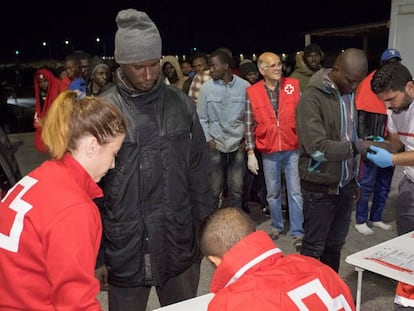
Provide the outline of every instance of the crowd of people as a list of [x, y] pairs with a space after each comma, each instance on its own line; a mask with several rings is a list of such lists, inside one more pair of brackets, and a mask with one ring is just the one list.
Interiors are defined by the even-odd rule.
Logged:
[[[217, 268], [210, 288], [215, 295], [208, 310], [319, 310], [323, 304], [327, 309], [355, 310], [351, 291], [338, 274], [341, 255], [352, 219], [352, 211], [356, 203], [356, 230], [364, 235], [373, 235], [371, 226], [390, 231], [391, 225], [382, 222], [382, 212], [387, 199], [395, 165], [406, 166], [406, 174], [400, 185], [396, 222], [398, 235], [414, 230], [414, 174], [412, 104], [414, 97], [414, 83], [397, 50], [388, 49], [382, 54], [380, 67], [368, 75], [368, 60], [363, 50], [351, 47], [339, 53], [330, 67], [323, 66], [324, 54], [320, 46], [313, 42], [296, 55], [296, 65], [288, 69], [278, 54], [268, 51], [259, 55], [257, 62], [246, 60], [237, 65], [230, 50], [221, 46], [210, 53], [198, 53], [189, 60], [180, 62], [172, 55], [162, 57], [162, 39], [157, 27], [145, 12], [127, 8], [116, 15], [115, 54], [116, 68], [112, 69], [102, 59], [85, 54], [71, 54], [66, 57], [62, 77], [43, 67], [34, 74], [36, 104], [34, 118], [36, 148], [52, 157], [17, 182], [2, 200], [0, 213], [0, 280], [12, 285], [0, 297], [0, 309], [73, 310], [102, 310], [96, 298], [99, 290], [108, 291], [109, 311], [145, 311], [151, 289], [155, 288], [161, 307], [195, 297], [199, 285], [201, 260], [205, 255]], [[414, 310], [414, 287], [400, 282], [396, 291], [395, 310]], [[257, 231], [249, 215], [250, 200], [257, 200], [270, 220], [269, 232]], [[289, 232], [297, 254], [284, 255], [275, 243], [280, 236]], [[372, 195], [372, 209], [367, 208]]]

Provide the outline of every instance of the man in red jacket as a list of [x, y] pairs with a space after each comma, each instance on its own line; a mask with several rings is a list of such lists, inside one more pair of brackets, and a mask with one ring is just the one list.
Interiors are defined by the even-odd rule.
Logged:
[[201, 232], [201, 249], [203, 254], [216, 265], [217, 269], [213, 277], [210, 289], [215, 295], [209, 304], [208, 311], [223, 310], [231, 311], [256, 310], [265, 311], [270, 310], [274, 311], [281, 310], [285, 311], [310, 310], [355, 310], [354, 302], [349, 288], [335, 271], [328, 266], [311, 257], [295, 254], [285, 256], [264, 231], [256, 231], [255, 225], [247, 214], [237, 208], [228, 207], [214, 211], [205, 222]]
[[[246, 132], [245, 136], [246, 148], [248, 155], [248, 169], [257, 176], [259, 169], [263, 169], [267, 192], [267, 199], [271, 217], [271, 230], [270, 235], [272, 239], [276, 240], [280, 234], [285, 231], [282, 214], [281, 174], [285, 173], [288, 196], [290, 231], [295, 248], [299, 251], [302, 245], [303, 229], [303, 205], [298, 168], [298, 139], [296, 134], [295, 117], [295, 110], [300, 98], [299, 82], [297, 79], [282, 77], [282, 63], [279, 55], [269, 52], [265, 52], [259, 56], [257, 66], [263, 77], [262, 80], [247, 88], [247, 101], [245, 117]], [[255, 149], [262, 154], [263, 168], [259, 168], [258, 162], [254, 152]]]

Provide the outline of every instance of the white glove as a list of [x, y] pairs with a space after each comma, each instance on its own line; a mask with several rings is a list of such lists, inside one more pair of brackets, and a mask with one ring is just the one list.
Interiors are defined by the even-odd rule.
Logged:
[[258, 175], [259, 166], [258, 163], [257, 159], [254, 153], [250, 154], [248, 154], [248, 162], [247, 164], [248, 168], [253, 174]]

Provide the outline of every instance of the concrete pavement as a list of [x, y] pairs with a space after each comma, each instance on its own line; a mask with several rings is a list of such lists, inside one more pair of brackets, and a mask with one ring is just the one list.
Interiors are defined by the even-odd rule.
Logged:
[[[350, 228], [346, 243], [343, 249], [341, 265], [339, 273], [349, 286], [355, 298], [356, 296], [357, 280], [357, 274], [352, 266], [345, 262], [346, 256], [397, 236], [395, 229], [395, 220], [394, 213], [396, 198], [398, 191], [398, 184], [402, 176], [402, 169], [397, 167], [395, 171], [392, 187], [386, 207], [383, 213], [383, 218], [384, 222], [393, 224], [393, 231], [387, 231], [377, 228], [373, 228], [375, 235], [371, 236], [365, 236], [357, 232], [354, 228], [354, 217]], [[393, 310], [393, 299], [397, 282], [365, 270], [363, 277], [363, 284], [361, 306], [361, 311], [386, 311]], [[17, 152], [16, 157], [21, 171], [23, 175], [27, 173], [37, 166], [48, 157], [44, 154], [37, 152], [33, 144], [33, 139], [34, 133], [20, 133], [16, 134], [10, 134], [9, 137], [12, 142], [21, 141], [22, 145]], [[209, 287], [214, 268], [207, 260], [203, 260], [202, 265], [201, 278], [199, 286], [198, 294], [202, 295], [209, 292]], [[253, 220], [257, 223], [257, 228], [267, 231], [271, 230], [269, 218], [263, 215], [260, 211], [260, 207], [255, 203], [251, 202], [250, 207], [252, 211], [251, 216]], [[286, 254], [295, 252], [291, 237], [288, 234], [279, 238], [276, 243]], [[146, 310], [152, 310], [158, 308], [159, 304], [153, 290]], [[101, 293], [99, 297], [105, 310], [107, 310], [107, 300], [106, 293]]]

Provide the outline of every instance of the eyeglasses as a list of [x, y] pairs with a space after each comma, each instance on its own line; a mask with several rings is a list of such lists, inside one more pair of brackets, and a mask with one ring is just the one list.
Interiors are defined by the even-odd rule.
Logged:
[[284, 66], [283, 65], [281, 62], [277, 63], [277, 64], [275, 63], [271, 65], [264, 65], [263, 68], [264, 70], [268, 70], [269, 68], [274, 69]]

